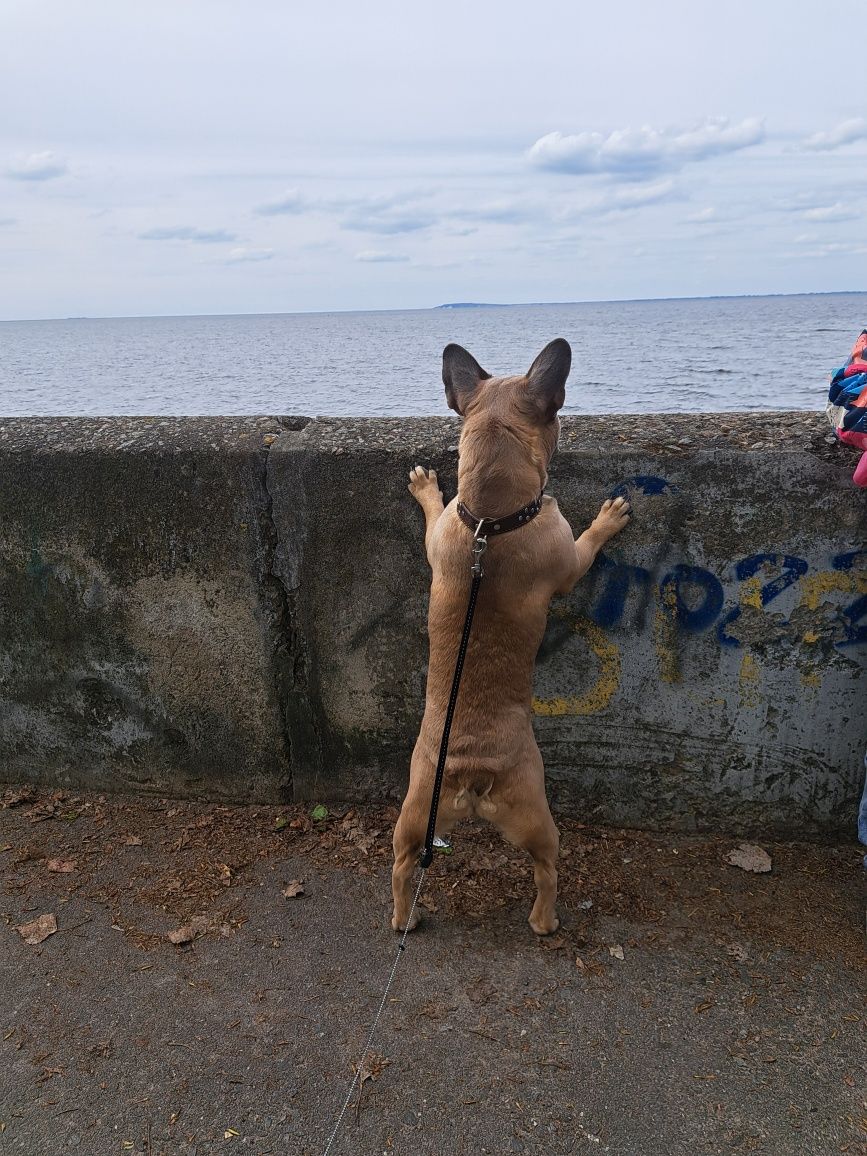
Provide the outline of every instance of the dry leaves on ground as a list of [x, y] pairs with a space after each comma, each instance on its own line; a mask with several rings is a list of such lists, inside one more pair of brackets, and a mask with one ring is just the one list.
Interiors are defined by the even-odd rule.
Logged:
[[192, 942], [198, 935], [207, 930], [210, 924], [208, 917], [202, 915], [194, 917], [187, 924], [167, 933], [168, 940], [175, 945], [183, 945]]
[[57, 932], [58, 929], [55, 914], [44, 914], [25, 924], [20, 925], [15, 928], [28, 945], [38, 945], [51, 935]]
[[47, 871], [54, 873], [71, 873], [77, 870], [77, 865], [74, 860], [48, 859], [46, 863]]
[[766, 851], [757, 845], [747, 844], [742, 844], [730, 851], [725, 857], [725, 861], [746, 871], [757, 873], [766, 873], [772, 871], [772, 860]]
[[298, 898], [304, 894], [304, 887], [301, 881], [297, 880], [292, 880], [282, 891], [282, 895], [287, 898]]

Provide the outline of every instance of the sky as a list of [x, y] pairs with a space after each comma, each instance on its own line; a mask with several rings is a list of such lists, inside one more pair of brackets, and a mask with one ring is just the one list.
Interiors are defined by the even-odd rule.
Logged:
[[447, 0], [421, 5], [355, 0], [147, 0], [0, 0], [0, 319], [410, 308], [456, 301], [515, 302], [863, 290], [867, 265], [867, 71], [852, 48], [864, 43], [862, 0], [754, 0], [579, 3]]

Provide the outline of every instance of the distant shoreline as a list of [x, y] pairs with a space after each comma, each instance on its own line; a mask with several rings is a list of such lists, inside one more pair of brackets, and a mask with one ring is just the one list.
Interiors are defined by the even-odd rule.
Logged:
[[850, 296], [867, 296], [867, 289], [848, 289], [844, 290], [779, 293], [710, 294], [706, 295], [601, 299], [590, 299], [567, 301], [476, 302], [450, 302], [432, 306], [421, 306], [409, 309], [379, 309], [283, 310], [247, 313], [122, 314], [114, 315], [72, 315], [61, 317], [23, 318], [0, 318], [0, 324], [55, 322], [144, 320], [267, 317], [315, 315], [327, 316], [345, 314], [425, 313], [434, 311], [453, 310], [531, 308], [672, 302], [819, 297]]

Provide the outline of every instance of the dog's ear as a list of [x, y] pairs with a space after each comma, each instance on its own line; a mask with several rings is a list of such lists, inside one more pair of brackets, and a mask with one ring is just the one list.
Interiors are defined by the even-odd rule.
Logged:
[[571, 368], [571, 347], [565, 339], [557, 338], [546, 346], [534, 361], [527, 374], [528, 390], [543, 414], [546, 421], [551, 421], [565, 402], [565, 384]]
[[448, 406], [463, 417], [466, 405], [471, 399], [481, 382], [491, 377], [466, 350], [456, 344], [449, 344], [444, 348], [442, 374]]

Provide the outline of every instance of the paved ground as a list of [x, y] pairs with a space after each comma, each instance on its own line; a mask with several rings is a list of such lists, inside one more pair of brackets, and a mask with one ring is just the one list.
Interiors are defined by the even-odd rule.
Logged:
[[[380, 1154], [558, 1153], [666, 1156], [707, 1153], [865, 1153], [864, 898], [859, 848], [764, 843], [774, 860], [771, 874], [753, 876], [723, 861], [738, 840], [665, 836], [587, 828], [564, 823], [563, 933], [539, 941], [526, 926], [531, 884], [525, 861], [480, 826], [459, 830], [452, 855], [440, 855], [428, 876], [426, 924], [408, 941], [360, 1100], [355, 1097], [335, 1152]], [[386, 927], [391, 812], [341, 810], [316, 823], [302, 808], [230, 808], [142, 799], [27, 794], [12, 789], [0, 814], [0, 992], [0, 1154], [196, 1153], [322, 1154], [389, 969], [397, 941]], [[38, 945], [26, 945], [16, 926], [53, 913], [59, 930]], [[176, 946], [165, 935], [197, 917], [193, 942]], [[281, 893], [294, 880], [305, 889], [296, 899]]]

